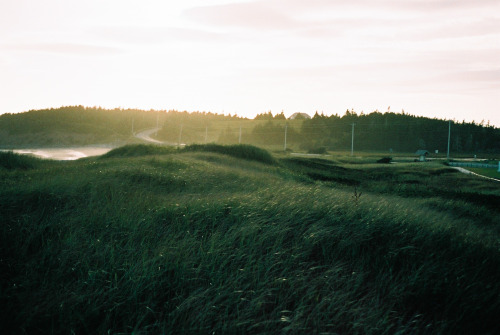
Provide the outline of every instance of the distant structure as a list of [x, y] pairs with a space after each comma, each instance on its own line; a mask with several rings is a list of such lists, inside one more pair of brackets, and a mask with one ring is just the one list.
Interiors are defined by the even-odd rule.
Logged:
[[425, 150], [418, 150], [415, 154], [420, 157], [419, 158], [418, 161], [419, 161], [423, 162], [426, 161], [426, 157], [429, 155], [429, 151]]
[[292, 120], [297, 119], [311, 119], [311, 116], [306, 113], [297, 112], [293, 114], [288, 118]]

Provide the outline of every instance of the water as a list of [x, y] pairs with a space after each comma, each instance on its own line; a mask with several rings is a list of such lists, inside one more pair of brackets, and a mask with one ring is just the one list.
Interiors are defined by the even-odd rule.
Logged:
[[35, 156], [39, 158], [47, 159], [60, 160], [74, 160], [86, 157], [94, 156], [98, 156], [106, 153], [112, 149], [114, 149], [110, 147], [75, 147], [71, 148], [47, 148], [25, 149], [19, 149], [7, 150], [17, 153], [22, 154], [26, 154]]

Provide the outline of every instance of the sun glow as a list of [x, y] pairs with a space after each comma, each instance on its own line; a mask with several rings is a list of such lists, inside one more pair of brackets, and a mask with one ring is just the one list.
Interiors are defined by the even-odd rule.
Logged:
[[500, 4], [484, 3], [447, 6], [445, 2], [427, 3], [408, 2], [389, 7], [383, 4], [370, 5], [356, 1], [330, 3], [319, 1], [177, 1], [51, 1], [38, 2], [7, 0], [0, 5], [0, 84], [6, 98], [0, 102], [0, 113], [67, 105], [195, 110], [236, 113], [250, 117], [267, 110], [286, 113], [323, 111], [327, 114], [340, 113], [348, 108], [368, 112], [391, 105], [395, 111], [403, 109], [412, 114], [461, 120], [486, 119], [500, 126], [498, 93], [500, 88], [499, 48], [500, 30]]

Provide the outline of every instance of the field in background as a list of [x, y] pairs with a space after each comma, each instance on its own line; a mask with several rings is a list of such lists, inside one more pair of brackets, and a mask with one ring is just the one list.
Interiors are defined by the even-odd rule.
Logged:
[[496, 183], [459, 173], [439, 162], [378, 164], [379, 154], [350, 157], [350, 152], [325, 158], [275, 154], [250, 146], [187, 146], [184, 150], [142, 145], [114, 149], [104, 156], [68, 162], [47, 161], [11, 153], [0, 153], [0, 303], [5, 307], [0, 323], [6, 333], [292, 333], [499, 333], [497, 317], [500, 313], [500, 189]]
[[499, 179], [500, 181], [500, 173], [497, 169], [479, 168], [467, 168], [467, 170], [469, 170], [480, 175], [481, 175], [492, 178]]

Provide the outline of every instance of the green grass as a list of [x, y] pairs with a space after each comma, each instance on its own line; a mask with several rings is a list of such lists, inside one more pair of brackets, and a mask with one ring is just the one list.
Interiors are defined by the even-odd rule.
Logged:
[[0, 169], [12, 170], [17, 169], [25, 170], [32, 169], [39, 165], [41, 162], [41, 160], [35, 157], [30, 156], [26, 155], [22, 155], [16, 154], [11, 151], [0, 151]]
[[208, 144], [204, 145], [194, 144], [193, 145], [189, 145], [184, 148], [184, 151], [191, 152], [210, 152], [219, 153], [227, 155], [238, 158], [242, 158], [247, 160], [251, 160], [268, 164], [272, 164], [275, 163], [275, 160], [271, 154], [267, 151], [263, 149], [250, 145], [241, 144], [235, 145], [230, 145]]
[[101, 156], [103, 158], [118, 158], [133, 157], [153, 155], [158, 155], [171, 153], [175, 151], [175, 148], [148, 144], [130, 144], [112, 150]]
[[485, 168], [466, 168], [469, 170], [480, 175], [486, 176], [491, 178], [500, 179], [500, 173], [497, 169]]
[[[267, 164], [273, 164], [277, 162], [268, 151], [254, 146], [241, 144], [235, 145], [231, 145], [207, 144], [203, 145], [197, 144], [189, 145], [180, 150], [180, 152], [205, 152], [218, 153], [238, 158], [260, 162]], [[177, 151], [175, 148], [148, 144], [130, 144], [112, 150], [100, 157], [104, 159], [111, 158], [120, 158], [146, 156], [171, 154]]]
[[[89, 158], [72, 162], [46, 162], [29, 170], [0, 169], [0, 302], [4, 308], [0, 320], [4, 333], [142, 333], [290, 333], [361, 333], [365, 334], [498, 333], [500, 329], [497, 320], [500, 310], [500, 190], [495, 183], [458, 173], [440, 164], [344, 164], [334, 159], [280, 158], [269, 164], [256, 159], [241, 159], [242, 154], [226, 154], [239, 149], [233, 147], [211, 150], [204, 148], [138, 155], [126, 153], [113, 159]], [[239, 147], [244, 152], [255, 152], [261, 158], [261, 151]]]

